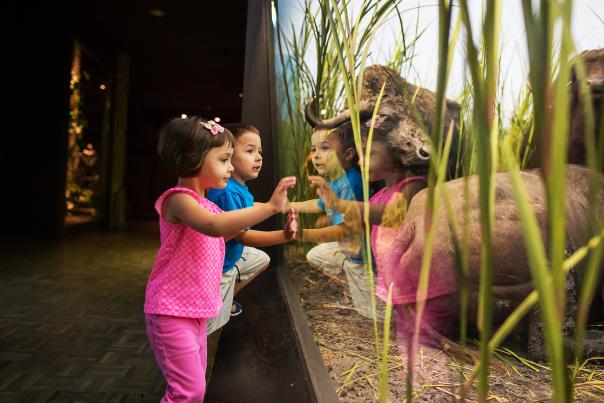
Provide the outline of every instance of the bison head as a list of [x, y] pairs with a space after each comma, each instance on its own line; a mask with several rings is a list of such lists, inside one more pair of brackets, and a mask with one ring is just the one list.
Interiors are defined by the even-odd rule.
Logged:
[[[598, 49], [596, 50], [591, 50], [583, 51], [578, 57], [582, 58], [585, 65], [587, 82], [590, 88], [593, 100], [600, 100], [604, 94], [604, 49]], [[573, 68], [572, 84], [576, 84], [577, 80], [576, 73]]]
[[[399, 150], [400, 163], [418, 173], [422, 173], [426, 171], [430, 161], [431, 140], [430, 135], [432, 128], [436, 98], [433, 92], [414, 85], [404, 80], [396, 71], [384, 66], [375, 65], [367, 68], [364, 73], [359, 110], [360, 118], [363, 125], [370, 120], [383, 84], [386, 83], [378, 111], [377, 121], [389, 130], [385, 133], [387, 144]], [[306, 105], [306, 118], [310, 125], [318, 129], [329, 129], [337, 127], [350, 121], [350, 111], [346, 109], [338, 115], [330, 119], [322, 120], [316, 114], [316, 105], [314, 100]], [[459, 104], [448, 100], [445, 116], [445, 134], [448, 129], [450, 122], [454, 122], [453, 134], [456, 140], [459, 129]], [[453, 141], [453, 149], [457, 148], [457, 141]]]
[[[385, 82], [384, 92], [379, 106], [376, 123], [386, 130], [380, 130], [385, 133], [387, 143], [392, 147], [397, 149], [400, 161], [404, 166], [419, 174], [425, 172], [429, 164], [430, 156], [430, 144], [429, 127], [425, 123], [426, 111], [414, 110], [417, 106], [413, 104], [417, 94], [416, 87], [408, 83], [393, 70], [383, 66], [376, 65], [369, 67], [364, 71], [359, 111], [362, 124], [366, 124], [371, 118], [382, 86]], [[338, 115], [330, 119], [322, 120], [316, 114], [316, 104], [314, 100], [307, 104], [305, 112], [307, 120], [311, 126], [317, 129], [329, 129], [337, 127], [350, 121], [350, 111], [346, 109]], [[434, 102], [430, 107], [434, 108]]]

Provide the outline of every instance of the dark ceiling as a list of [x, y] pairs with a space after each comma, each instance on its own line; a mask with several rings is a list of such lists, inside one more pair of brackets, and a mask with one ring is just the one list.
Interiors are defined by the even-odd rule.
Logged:
[[228, 120], [239, 120], [241, 101], [239, 95], [243, 86], [243, 73], [247, 1], [241, 0], [225, 1], [154, 1], [132, 0], [124, 1], [110, 0], [106, 1], [74, 1], [71, 5], [71, 17], [73, 21], [74, 36], [81, 38], [82, 43], [101, 59], [110, 63], [116, 49], [130, 54], [131, 66], [131, 93], [135, 97], [134, 102], [142, 103], [146, 113], [170, 110], [191, 113], [222, 116]]

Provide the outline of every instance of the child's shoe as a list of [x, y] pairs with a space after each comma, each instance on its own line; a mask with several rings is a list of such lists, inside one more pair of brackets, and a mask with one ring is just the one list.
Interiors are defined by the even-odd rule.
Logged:
[[240, 315], [242, 312], [242, 305], [235, 301], [232, 302], [231, 312], [230, 316], [232, 317]]

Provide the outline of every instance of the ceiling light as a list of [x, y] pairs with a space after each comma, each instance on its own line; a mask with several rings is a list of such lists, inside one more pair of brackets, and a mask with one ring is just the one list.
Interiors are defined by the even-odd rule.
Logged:
[[154, 17], [158, 18], [162, 18], [166, 15], [165, 11], [164, 11], [160, 9], [151, 9], [150, 11], [149, 9], [149, 14]]

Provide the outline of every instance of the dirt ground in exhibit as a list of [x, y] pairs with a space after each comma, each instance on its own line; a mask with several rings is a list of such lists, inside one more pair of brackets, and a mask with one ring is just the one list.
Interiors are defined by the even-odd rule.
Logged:
[[[352, 306], [345, 274], [331, 276], [312, 268], [307, 264], [304, 251], [301, 247], [292, 245], [286, 252], [286, 266], [320, 350], [324, 362], [330, 374], [342, 402], [365, 402], [378, 400], [379, 370], [377, 363], [373, 322], [359, 315]], [[489, 400], [502, 402], [550, 400], [552, 395], [550, 384], [550, 371], [542, 364], [524, 360], [522, 351], [514, 351], [510, 348], [499, 351], [493, 361], [491, 370]], [[460, 398], [460, 380], [462, 375], [467, 377], [470, 373], [474, 363], [463, 363], [452, 354], [423, 347], [416, 354], [413, 401], [454, 401]], [[395, 402], [405, 401], [406, 354], [401, 354], [396, 339], [396, 329], [392, 321], [388, 365], [388, 401]], [[583, 366], [575, 383], [575, 397], [577, 401], [604, 401], [604, 365], [592, 365], [591, 361]], [[466, 396], [470, 401], [476, 397], [475, 386]], [[477, 357], [478, 351], [476, 346], [473, 351]]]

